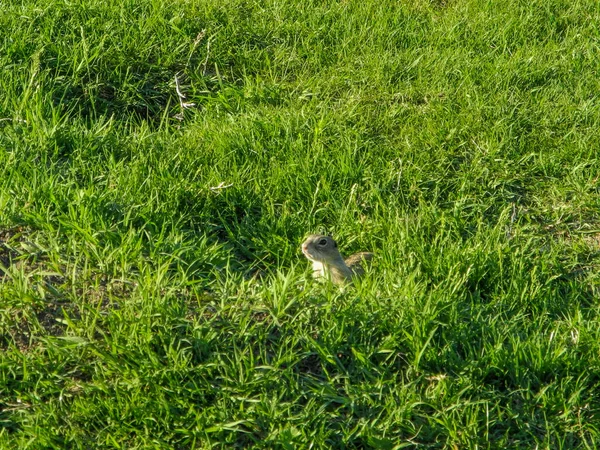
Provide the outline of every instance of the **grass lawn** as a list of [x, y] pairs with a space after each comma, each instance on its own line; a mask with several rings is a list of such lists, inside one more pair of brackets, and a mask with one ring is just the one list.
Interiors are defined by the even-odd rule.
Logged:
[[[7, 0], [0, 5], [0, 449], [133, 448], [449, 448], [594, 449], [600, 444], [600, 4], [591, 0], [362, 0]], [[377, 254], [368, 276], [344, 290], [315, 282], [298, 245], [308, 233], [331, 232], [345, 255], [370, 250]]]

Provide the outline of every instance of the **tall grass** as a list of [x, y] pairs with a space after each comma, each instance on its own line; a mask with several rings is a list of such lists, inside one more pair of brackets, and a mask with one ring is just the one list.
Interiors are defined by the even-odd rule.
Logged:
[[[600, 8], [594, 1], [291, 1], [180, 1], [26, 0], [1, 4], [0, 28], [0, 446], [4, 448], [224, 448], [245, 446], [271, 448], [596, 448], [600, 443], [599, 210]], [[365, 279], [345, 290], [314, 283], [298, 247], [306, 233], [332, 232], [344, 254], [371, 249], [378, 257]]]

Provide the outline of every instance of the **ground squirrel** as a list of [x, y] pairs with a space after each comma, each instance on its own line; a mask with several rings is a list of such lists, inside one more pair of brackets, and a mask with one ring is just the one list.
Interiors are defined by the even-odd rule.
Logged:
[[364, 260], [371, 260], [374, 253], [366, 252], [355, 253], [345, 260], [342, 257], [338, 249], [335, 240], [329, 236], [319, 235], [310, 235], [302, 244], [301, 248], [303, 253], [313, 264], [313, 277], [318, 278], [322, 277], [330, 279], [335, 284], [342, 284], [350, 280], [354, 277], [361, 276], [364, 272], [361, 263]]

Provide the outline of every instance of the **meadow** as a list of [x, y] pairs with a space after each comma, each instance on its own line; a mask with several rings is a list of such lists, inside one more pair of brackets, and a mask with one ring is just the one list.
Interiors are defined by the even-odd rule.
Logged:
[[[0, 449], [76, 448], [177, 449], [198, 448], [485, 448], [592, 449], [600, 446], [600, 4], [591, 0], [335, 0], [0, 0]], [[344, 254], [370, 250], [377, 255], [366, 277], [343, 290], [311, 280], [310, 266], [298, 248], [305, 235], [316, 232], [333, 234]]]

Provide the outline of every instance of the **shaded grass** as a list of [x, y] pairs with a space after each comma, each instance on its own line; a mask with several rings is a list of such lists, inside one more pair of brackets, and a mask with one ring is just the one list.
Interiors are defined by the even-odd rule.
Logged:
[[[595, 448], [599, 440], [598, 209], [598, 8], [594, 2], [338, 2], [131, 2], [27, 2], [7, 5], [1, 18], [0, 87], [0, 299], [0, 443], [9, 448], [122, 447], [133, 448], [284, 447], [371, 447]], [[355, 287], [343, 291], [311, 283], [298, 246], [306, 233], [333, 232], [346, 254], [371, 248], [379, 256], [371, 273]], [[173, 79], [176, 74], [192, 107], [181, 113]]]

